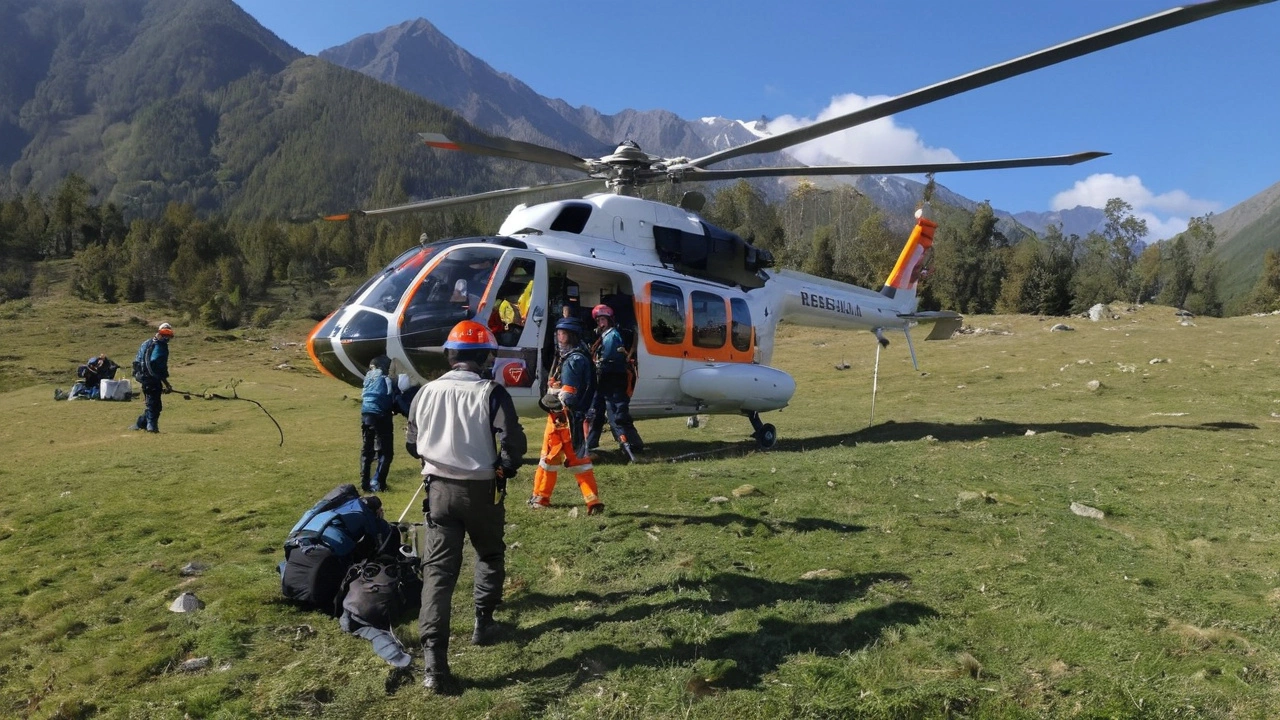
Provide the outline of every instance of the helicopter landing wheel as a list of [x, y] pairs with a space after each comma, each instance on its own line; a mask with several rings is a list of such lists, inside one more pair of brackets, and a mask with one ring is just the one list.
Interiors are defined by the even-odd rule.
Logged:
[[687, 428], [691, 429], [695, 429], [699, 427], [700, 423], [698, 417], [694, 415], [687, 418], [686, 424]]
[[770, 449], [775, 445], [777, 438], [777, 432], [774, 425], [765, 423], [754, 435], [761, 449]]

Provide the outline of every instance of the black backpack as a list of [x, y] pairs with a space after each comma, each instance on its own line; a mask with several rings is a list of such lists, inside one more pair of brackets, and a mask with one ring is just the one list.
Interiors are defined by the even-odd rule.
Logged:
[[385, 555], [356, 563], [348, 569], [340, 590], [342, 598], [341, 607], [354, 621], [366, 626], [389, 630], [396, 615], [406, 607], [416, 606], [420, 599], [422, 582], [416, 558]]
[[320, 533], [301, 529], [318, 514], [330, 511], [360, 496], [352, 484], [343, 484], [332, 490], [303, 515], [284, 544], [285, 560], [279, 567], [282, 593], [285, 598], [309, 608], [318, 609], [332, 616], [339, 615], [343, 581], [351, 562], [350, 558], [336, 555], [333, 550], [318, 540]]
[[338, 557], [326, 545], [314, 544], [293, 549], [288, 558], [280, 567], [282, 593], [285, 598], [310, 609], [317, 609], [336, 617], [339, 613], [339, 598], [344, 576], [350, 565], [349, 558]]

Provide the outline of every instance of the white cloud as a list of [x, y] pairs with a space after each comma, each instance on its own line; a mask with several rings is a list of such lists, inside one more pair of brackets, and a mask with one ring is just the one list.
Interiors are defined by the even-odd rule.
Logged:
[[1146, 188], [1140, 177], [1133, 175], [1123, 177], [1108, 173], [1092, 175], [1075, 183], [1071, 189], [1056, 194], [1050, 202], [1051, 210], [1062, 210], [1082, 206], [1104, 208], [1108, 200], [1119, 197], [1131, 205], [1135, 216], [1147, 221], [1149, 231], [1148, 240], [1165, 239], [1185, 230], [1190, 217], [1218, 211], [1222, 206], [1218, 202], [1193, 198], [1184, 191], [1178, 190], [1157, 194]]
[[1172, 216], [1163, 219], [1147, 212], [1135, 212], [1134, 215], [1147, 222], [1148, 234], [1145, 240], [1149, 242], [1168, 239], [1186, 230], [1189, 223], [1188, 218]]
[[[863, 164], [919, 163], [932, 162], [958, 162], [957, 156], [948, 149], [927, 147], [914, 129], [896, 126], [890, 116], [796, 146], [786, 151], [802, 162], [812, 165], [844, 163]], [[814, 119], [785, 115], [769, 121], [768, 129], [771, 133], [778, 134], [862, 109], [887, 99], [887, 96], [864, 97], [856, 94], [839, 95]]]

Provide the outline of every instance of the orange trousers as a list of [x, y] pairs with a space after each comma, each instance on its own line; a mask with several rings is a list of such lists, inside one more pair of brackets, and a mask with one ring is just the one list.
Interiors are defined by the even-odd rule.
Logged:
[[550, 504], [550, 499], [555, 487], [558, 471], [564, 469], [572, 473], [578, 484], [588, 508], [601, 503], [598, 497], [598, 488], [590, 458], [578, 458], [573, 448], [571, 432], [563, 415], [549, 415], [543, 439], [539, 464], [534, 477], [533, 496], [530, 502], [546, 506]]

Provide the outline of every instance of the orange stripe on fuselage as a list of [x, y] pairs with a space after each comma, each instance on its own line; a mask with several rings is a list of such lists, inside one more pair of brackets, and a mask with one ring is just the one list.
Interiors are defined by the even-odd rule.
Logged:
[[886, 283], [888, 286], [900, 289], [908, 289], [914, 285], [912, 269], [922, 258], [924, 252], [931, 248], [937, 224], [924, 217], [918, 219], [916, 225], [908, 239]]
[[315, 351], [314, 346], [315, 336], [319, 331], [333, 316], [337, 311], [332, 312], [316, 325], [308, 336], [306, 345], [308, 354], [314, 365], [321, 373], [335, 379], [340, 379], [325, 367], [320, 361]]
[[451, 142], [439, 142], [425, 141], [425, 144], [434, 148], [450, 150], [460, 150], [459, 146]]

